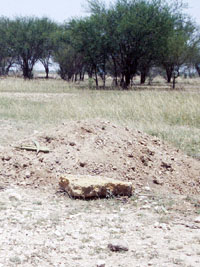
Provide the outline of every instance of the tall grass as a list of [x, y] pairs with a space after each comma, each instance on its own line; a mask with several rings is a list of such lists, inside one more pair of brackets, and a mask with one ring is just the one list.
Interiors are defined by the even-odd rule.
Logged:
[[45, 81], [41, 80], [29, 81], [24, 81], [20, 79], [8, 79], [0, 82], [0, 120], [14, 121], [18, 123], [27, 123], [38, 130], [57, 125], [67, 120], [75, 120], [100, 118], [113, 121], [119, 124], [131, 127], [159, 137], [173, 144], [187, 153], [194, 156], [200, 153], [200, 90], [190, 92], [189, 90], [183, 91], [162, 91], [158, 90], [128, 91], [92, 91], [85, 88], [84, 90], [77, 89], [60, 80], [53, 80]]

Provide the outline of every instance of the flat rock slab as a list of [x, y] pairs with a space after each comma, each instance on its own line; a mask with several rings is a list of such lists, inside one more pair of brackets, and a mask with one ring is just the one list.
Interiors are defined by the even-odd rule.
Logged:
[[60, 177], [60, 181], [59, 184], [62, 189], [68, 193], [70, 197], [87, 198], [99, 197], [102, 198], [116, 196], [126, 196], [130, 197], [133, 193], [134, 189], [132, 183], [108, 178], [100, 176], [95, 176], [79, 175], [77, 176], [68, 175]]

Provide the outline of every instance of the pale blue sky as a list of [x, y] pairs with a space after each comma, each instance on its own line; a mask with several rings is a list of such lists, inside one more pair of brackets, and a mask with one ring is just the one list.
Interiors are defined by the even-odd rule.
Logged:
[[[58, 22], [62, 22], [72, 17], [77, 16], [85, 15], [84, 11], [84, 7], [86, 4], [86, 0], [71, 0], [73, 1], [65, 0], [8, 0], [5, 1], [1, 0], [0, 15], [9, 17], [18, 16], [28, 16], [32, 15], [41, 17], [42, 16], [47, 16], [52, 19]], [[190, 7], [188, 11], [194, 18], [200, 26], [200, 0], [185, 0], [189, 5]], [[105, 0], [106, 4], [112, 1], [110, 0]]]

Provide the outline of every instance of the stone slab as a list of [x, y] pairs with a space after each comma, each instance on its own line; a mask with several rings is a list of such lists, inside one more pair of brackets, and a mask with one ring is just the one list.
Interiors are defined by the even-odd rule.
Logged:
[[59, 184], [62, 189], [67, 192], [69, 196], [73, 197], [84, 198], [90, 198], [97, 197], [102, 198], [116, 196], [126, 196], [130, 197], [133, 193], [134, 189], [132, 183], [109, 178], [101, 176], [78, 175], [76, 176], [69, 175], [65, 175], [60, 178], [60, 180]]

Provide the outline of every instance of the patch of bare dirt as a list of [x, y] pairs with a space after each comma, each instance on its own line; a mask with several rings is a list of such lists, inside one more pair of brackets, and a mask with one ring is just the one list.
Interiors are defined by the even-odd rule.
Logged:
[[[200, 210], [199, 193], [200, 166], [199, 161], [190, 158], [158, 139], [130, 129], [117, 126], [109, 121], [91, 121], [69, 122], [53, 130], [41, 133], [36, 133], [8, 147], [1, 147], [0, 160], [0, 266], [50, 266], [95, 267], [99, 266], [112, 267], [142, 267], [146, 266], [169, 267], [175, 266], [196, 267], [200, 265], [200, 219], [199, 214]], [[133, 182], [137, 192], [130, 198], [100, 199], [89, 201], [71, 199], [63, 192], [58, 191], [58, 183], [60, 175], [67, 174], [78, 174], [103, 175], [109, 177]], [[46, 147], [51, 151], [47, 154], [15, 149], [22, 144], [33, 144], [32, 140], [38, 142], [40, 147]]]
[[0, 190], [0, 258], [0, 266], [41, 266], [48, 267], [52, 266], [93, 267], [101, 266], [110, 267], [142, 267], [146, 266], [165, 267], [200, 267], [200, 224], [195, 222], [195, 218], [190, 215], [184, 216], [173, 211], [170, 201], [166, 199], [153, 198], [142, 195], [127, 200], [121, 199], [103, 199], [88, 201], [70, 199], [66, 196], [61, 194], [49, 194], [38, 189], [24, 188], [17, 186], [10, 186]]
[[[150, 136], [143, 133], [122, 127], [116, 125], [107, 121], [96, 120], [94, 121], [88, 121], [68, 122], [53, 130], [33, 135], [17, 143], [12, 146], [1, 149], [0, 164], [0, 170], [1, 182], [16, 184], [34, 187], [50, 187], [54, 189], [58, 187], [58, 179], [63, 174], [77, 174], [100, 175], [132, 182], [135, 186], [136, 190], [142, 190], [145, 186], [156, 192], [175, 193], [187, 195], [199, 195], [200, 191], [200, 165], [199, 161], [189, 157], [155, 137]], [[18, 150], [13, 146], [24, 144], [32, 144], [33, 139], [37, 141], [41, 147], [44, 146], [49, 148], [50, 152], [45, 154], [22, 150]]]

